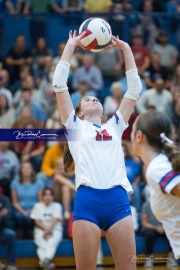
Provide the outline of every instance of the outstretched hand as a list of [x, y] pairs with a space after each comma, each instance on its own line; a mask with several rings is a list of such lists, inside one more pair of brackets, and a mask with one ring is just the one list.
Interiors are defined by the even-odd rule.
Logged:
[[104, 48], [104, 51], [109, 50], [113, 48], [124, 50], [127, 46], [129, 46], [127, 43], [121, 40], [120, 40], [118, 36], [116, 37], [112, 35], [112, 39], [111, 40], [112, 44]]
[[76, 46], [80, 46], [83, 50], [84, 48], [84, 47], [81, 43], [81, 39], [85, 37], [86, 33], [85, 31], [80, 34], [81, 35], [77, 35], [77, 31], [76, 30], [74, 31], [70, 30], [69, 34], [69, 38], [68, 43], [73, 45]]

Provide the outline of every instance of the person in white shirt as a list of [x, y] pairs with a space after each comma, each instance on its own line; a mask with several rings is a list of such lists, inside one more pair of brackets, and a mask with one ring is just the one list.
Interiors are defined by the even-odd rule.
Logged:
[[137, 117], [137, 118], [133, 126], [133, 130], [131, 136], [133, 155], [140, 156], [147, 169], [146, 174], [147, 181], [150, 187], [150, 202], [152, 210], [155, 216], [162, 224], [171, 246], [176, 259], [180, 258], [180, 152], [172, 141], [168, 137], [172, 137], [173, 127], [171, 120], [164, 114], [160, 112], [147, 112]]
[[53, 202], [53, 191], [50, 187], [45, 187], [42, 192], [42, 202], [36, 203], [31, 213], [31, 218], [35, 221], [34, 236], [35, 243], [37, 246], [37, 254], [39, 258], [39, 266], [46, 270], [54, 269], [55, 265], [51, 261], [53, 258], [57, 249], [57, 248], [61, 241], [63, 236], [62, 218], [62, 207], [60, 203]]
[[[92, 96], [87, 96], [82, 99], [75, 111], [72, 104], [67, 85], [67, 81], [70, 65], [70, 61], [76, 46], [81, 46], [81, 40], [85, 35], [84, 31], [81, 35], [77, 36], [75, 31], [70, 31], [69, 38], [64, 50], [60, 61], [56, 67], [53, 77], [53, 88], [56, 93], [57, 101], [62, 121], [66, 129], [68, 144], [70, 153], [67, 148], [64, 157], [64, 162], [66, 171], [70, 167], [73, 159], [75, 164], [76, 186], [76, 195], [74, 205], [73, 228], [73, 240], [77, 270], [95, 270], [99, 245], [101, 237], [101, 228], [105, 231], [114, 259], [116, 270], [136, 270], [136, 263], [128, 258], [130, 255], [135, 256], [135, 242], [134, 231], [128, 195], [132, 193], [132, 187], [127, 179], [121, 142], [122, 133], [126, 127], [136, 102], [141, 92], [142, 87], [132, 52], [128, 44], [112, 36], [112, 45], [107, 47], [107, 50], [112, 48], [121, 49], [123, 52], [125, 61], [128, 89], [118, 109], [111, 119], [107, 123], [102, 124], [103, 107], [97, 98]], [[77, 131], [77, 140], [70, 131]], [[73, 135], [70, 139], [70, 133]]]

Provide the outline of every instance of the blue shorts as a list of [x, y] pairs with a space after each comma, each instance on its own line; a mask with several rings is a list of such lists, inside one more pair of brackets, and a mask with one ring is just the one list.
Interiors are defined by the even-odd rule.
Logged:
[[97, 189], [81, 185], [78, 189], [75, 197], [74, 206], [74, 212], [73, 221], [80, 220], [86, 220], [94, 223], [101, 229], [105, 231], [109, 229], [113, 224], [127, 216], [131, 215], [131, 209], [126, 190], [120, 186], [113, 187], [108, 189]]

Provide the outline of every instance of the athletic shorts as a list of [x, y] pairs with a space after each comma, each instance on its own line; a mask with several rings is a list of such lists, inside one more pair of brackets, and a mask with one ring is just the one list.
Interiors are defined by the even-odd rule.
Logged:
[[105, 231], [107, 230], [114, 224], [127, 216], [131, 215], [131, 209], [126, 190], [120, 186], [116, 186], [108, 189], [97, 189], [81, 185], [78, 189], [75, 197], [74, 206], [74, 212], [73, 221], [80, 220], [86, 220], [90, 222], [94, 223], [101, 229]]

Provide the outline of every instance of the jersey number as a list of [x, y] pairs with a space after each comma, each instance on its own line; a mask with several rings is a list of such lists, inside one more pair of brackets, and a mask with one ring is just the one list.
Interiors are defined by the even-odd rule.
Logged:
[[112, 136], [109, 135], [105, 129], [101, 132], [101, 133], [96, 130], [97, 134], [96, 137], [96, 141], [107, 141], [112, 140]]

